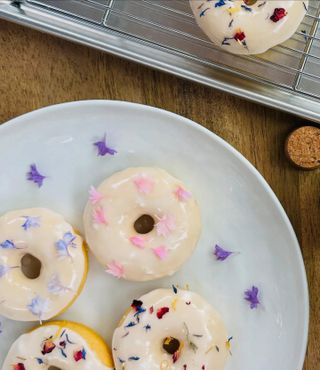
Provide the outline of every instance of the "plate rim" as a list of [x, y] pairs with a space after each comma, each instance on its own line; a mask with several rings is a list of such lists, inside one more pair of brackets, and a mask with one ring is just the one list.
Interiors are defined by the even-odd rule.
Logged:
[[206, 135], [212, 140], [220, 145], [229, 152], [247, 168], [267, 193], [280, 215], [286, 226], [294, 245], [294, 249], [298, 262], [298, 270], [302, 280], [303, 292], [303, 304], [305, 312], [305, 317], [303, 321], [304, 331], [302, 336], [303, 344], [297, 367], [298, 370], [303, 369], [307, 350], [309, 331], [310, 309], [308, 281], [303, 257], [299, 242], [290, 220], [281, 203], [271, 187], [263, 176], [248, 159], [230, 144], [216, 134], [200, 124], [190, 119], [167, 110], [149, 105], [122, 100], [100, 99], [85, 99], [54, 104], [42, 107], [22, 114], [0, 124], [0, 134], [8, 130], [13, 126], [24, 124], [23, 122], [25, 117], [30, 118], [35, 117], [44, 113], [51, 112], [57, 110], [62, 110], [66, 107], [76, 108], [79, 106], [89, 106], [96, 105], [108, 107], [115, 106], [113, 107], [125, 106], [130, 108], [146, 110], [159, 114], [170, 116], [174, 119], [179, 121], [184, 125], [196, 130]]

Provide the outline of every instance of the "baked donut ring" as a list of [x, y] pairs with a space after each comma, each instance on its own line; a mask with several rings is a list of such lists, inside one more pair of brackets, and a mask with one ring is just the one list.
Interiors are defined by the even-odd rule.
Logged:
[[11, 319], [21, 321], [28, 321], [47, 320], [61, 313], [71, 305], [80, 293], [84, 285], [87, 274], [87, 252], [82, 238], [78, 235], [70, 224], [66, 222], [62, 216], [48, 209], [40, 208], [33, 208], [8, 212], [0, 218], [0, 314]]
[[222, 370], [228, 356], [230, 340], [227, 339], [227, 331], [219, 314], [198, 294], [174, 288], [172, 289], [160, 289], [152, 291], [138, 299], [133, 301], [130, 309], [124, 316], [114, 333], [112, 347], [116, 370], [165, 370]]
[[14, 342], [9, 351], [3, 365], [2, 370], [37, 370], [50, 369], [109, 370], [114, 370], [112, 357], [109, 349], [101, 337], [91, 329], [81, 324], [67, 321], [57, 321], [47, 323], [21, 336]]
[[142, 281], [151, 280], [175, 273], [193, 252], [200, 234], [200, 214], [198, 206], [194, 198], [181, 182], [162, 169], [149, 167], [128, 168], [107, 178], [97, 189], [92, 188], [90, 192], [90, 199], [84, 211], [84, 226], [86, 239], [91, 250], [101, 264], [106, 267], [107, 271], [116, 277], [136, 281]]

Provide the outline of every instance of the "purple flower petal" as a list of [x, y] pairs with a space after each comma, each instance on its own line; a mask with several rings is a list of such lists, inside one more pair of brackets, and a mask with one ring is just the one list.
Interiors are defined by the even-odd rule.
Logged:
[[25, 221], [23, 225], [22, 224], [23, 229], [27, 231], [30, 228], [34, 227], [38, 227], [40, 226], [39, 219], [41, 218], [37, 217], [27, 216], [23, 216], [24, 219], [25, 217]]
[[54, 274], [49, 281], [47, 285], [47, 290], [48, 288], [49, 293], [56, 295], [63, 293], [70, 290], [70, 289], [62, 285], [62, 284], [57, 274]]
[[0, 243], [0, 247], [3, 249], [17, 249], [16, 245], [14, 243], [12, 240], [5, 240], [4, 242]]
[[63, 237], [63, 239], [67, 244], [69, 246], [75, 247], [75, 244], [73, 242], [76, 238], [77, 237], [70, 232], [66, 232]]
[[6, 265], [1, 265], [0, 263], [0, 277], [1, 279], [4, 275], [8, 274], [7, 273], [10, 269], [10, 267]]
[[218, 245], [215, 245], [213, 253], [216, 257], [216, 260], [221, 261], [223, 261], [228, 258], [228, 257], [234, 253], [235, 252], [228, 251], [224, 249]]
[[55, 245], [57, 250], [58, 254], [60, 257], [69, 256], [68, 246], [65, 242], [64, 240], [58, 240]]
[[42, 317], [44, 312], [46, 312], [48, 308], [49, 301], [48, 299], [44, 299], [39, 296], [36, 296], [36, 297], [32, 299], [30, 304], [28, 305], [27, 306], [28, 310], [34, 315], [39, 317], [39, 318], [41, 322]]
[[250, 303], [250, 308], [253, 309], [257, 308], [260, 303], [258, 296], [259, 290], [257, 287], [253, 286], [252, 287], [252, 288], [245, 291], [244, 295], [244, 299]]
[[69, 231], [64, 234], [63, 239], [58, 240], [55, 245], [57, 251], [59, 256], [62, 257], [71, 255], [69, 253], [68, 247], [76, 247], [76, 245], [74, 242], [74, 241], [76, 238], [76, 236], [71, 233]]
[[116, 150], [111, 148], [107, 146], [106, 141], [106, 135], [104, 135], [104, 136], [101, 140], [94, 143], [93, 145], [97, 147], [98, 152], [97, 153], [98, 156], [105, 156], [106, 154], [113, 155], [118, 152]]
[[43, 182], [46, 177], [47, 176], [42, 175], [39, 173], [35, 164], [31, 164], [30, 166], [30, 170], [27, 174], [27, 180], [31, 181], [38, 185], [38, 187], [41, 187], [43, 184]]

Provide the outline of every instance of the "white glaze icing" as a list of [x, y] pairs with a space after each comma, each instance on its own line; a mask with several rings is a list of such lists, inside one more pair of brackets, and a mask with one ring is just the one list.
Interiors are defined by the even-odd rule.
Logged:
[[[232, 53], [239, 54], [259, 54], [264, 52], [278, 44], [282, 43], [291, 37], [295, 32], [304, 18], [308, 4], [308, 0], [259, 0], [253, 5], [246, 5], [245, 0], [227, 0], [223, 1], [213, 0], [190, 0], [190, 4], [197, 23], [206, 34], [215, 44]], [[284, 8], [287, 14], [281, 19], [276, 22], [269, 18], [273, 15], [276, 8]], [[238, 32], [244, 32], [245, 38], [241, 41], [236, 41], [235, 36]], [[220, 6], [216, 5], [219, 3], [223, 4]]]
[[[166, 289], [157, 289], [143, 296], [139, 299], [142, 303], [142, 311], [139, 315], [133, 307], [126, 315], [114, 333], [112, 346], [116, 370], [119, 370], [174, 370], [222, 370], [228, 356], [227, 341], [227, 332], [223, 322], [218, 313], [201, 297], [197, 294], [192, 292], [178, 289], [177, 291]], [[172, 337], [178, 339], [182, 347], [180, 355], [175, 363], [172, 356], [161, 347], [165, 337]], [[159, 319], [156, 312], [164, 306], [170, 309]]]
[[[89, 346], [84, 338], [74, 331], [54, 325], [46, 325], [21, 336], [14, 342], [9, 351], [3, 365], [2, 370], [28, 370], [47, 369], [52, 366], [62, 369], [97, 370], [105, 370], [113, 368], [105, 366], [94, 352]], [[13, 366], [19, 364], [23, 364], [24, 368], [18, 367]], [[49, 352], [53, 346], [55, 347]]]
[[[8, 212], [0, 218], [0, 271], [0, 306], [0, 314], [13, 320], [28, 321], [47, 320], [60, 313], [78, 295], [86, 270], [86, 257], [83, 250], [83, 239], [75, 233], [71, 225], [66, 222], [62, 216], [50, 210], [42, 208], [33, 208]], [[42, 265], [39, 277], [33, 280], [26, 278], [21, 269], [21, 258], [26, 254], [30, 254], [40, 260]], [[56, 244], [63, 239], [69, 244], [65, 252], [69, 254], [64, 256], [63, 248], [59, 251]], [[28, 216], [31, 224], [25, 224]], [[66, 244], [62, 243], [61, 248]]]
[[[96, 197], [87, 203], [84, 213], [84, 224], [86, 239], [89, 246], [98, 260], [115, 276], [136, 281], [144, 281], [158, 278], [175, 273], [191, 254], [195, 247], [200, 233], [200, 215], [198, 206], [193, 196], [186, 191], [182, 183], [162, 169], [137, 167], [139, 168], [130, 168], [114, 174], [103, 182], [96, 191]], [[158, 224], [152, 231], [144, 235], [138, 234], [134, 229], [134, 223], [140, 216], [146, 214], [150, 215]], [[98, 210], [103, 211], [105, 222], [96, 223], [94, 216]], [[168, 222], [158, 222], [165, 218]], [[138, 238], [135, 242], [133, 238]], [[161, 228], [164, 224], [168, 225]]]

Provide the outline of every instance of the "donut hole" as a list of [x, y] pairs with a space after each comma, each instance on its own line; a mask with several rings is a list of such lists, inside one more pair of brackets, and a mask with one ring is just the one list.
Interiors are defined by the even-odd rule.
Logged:
[[146, 234], [152, 231], [154, 227], [155, 223], [155, 222], [152, 216], [145, 214], [141, 216], [134, 222], [134, 228], [137, 233], [142, 234]]
[[40, 260], [34, 256], [30, 254], [25, 254], [21, 259], [21, 270], [25, 277], [29, 279], [35, 279], [39, 277], [40, 275], [42, 265]]
[[51, 366], [47, 369], [50, 370], [64, 370], [60, 368], [55, 366]]
[[173, 337], [165, 337], [163, 341], [162, 347], [168, 354], [172, 355], [174, 354], [180, 349], [181, 345], [179, 340]]

